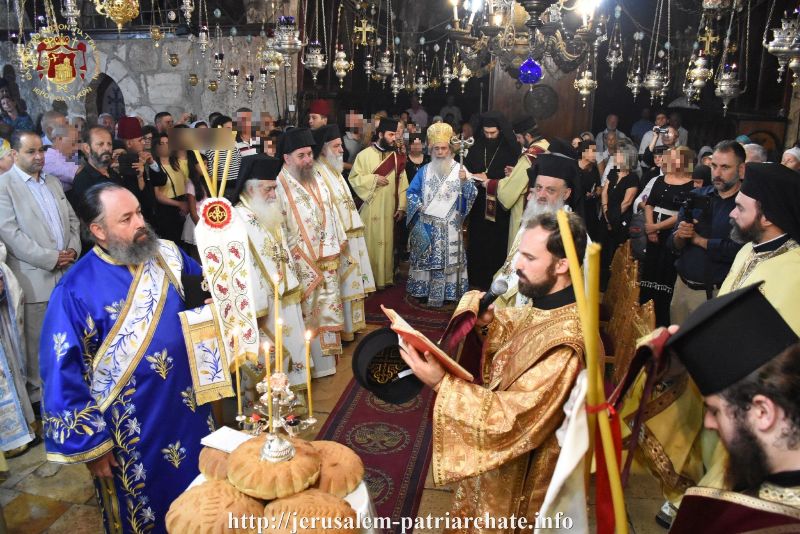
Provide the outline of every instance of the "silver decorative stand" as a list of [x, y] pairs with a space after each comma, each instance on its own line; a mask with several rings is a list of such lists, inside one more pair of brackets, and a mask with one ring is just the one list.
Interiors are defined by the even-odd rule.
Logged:
[[[237, 417], [237, 421], [242, 425], [252, 426], [251, 433], [257, 435], [266, 432], [267, 438], [261, 453], [261, 460], [276, 463], [292, 459], [295, 454], [295, 448], [286, 437], [294, 438], [298, 432], [306, 430], [316, 425], [317, 421], [315, 417], [298, 418], [290, 413], [294, 408], [302, 404], [290, 388], [287, 373], [279, 372], [270, 375], [269, 379], [265, 378], [255, 386], [257, 391], [261, 395], [254, 409], [264, 416], [258, 419], [241, 416]], [[272, 432], [270, 432], [269, 415], [269, 406], [270, 398], [272, 405]], [[285, 437], [279, 433], [282, 428]]]

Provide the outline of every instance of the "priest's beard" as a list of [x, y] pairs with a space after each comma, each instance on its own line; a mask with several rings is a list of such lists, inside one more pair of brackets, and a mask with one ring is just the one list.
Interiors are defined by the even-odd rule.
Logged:
[[291, 167], [290, 171], [293, 176], [302, 183], [308, 183], [314, 180], [313, 170], [313, 166], [310, 165], [305, 167]]
[[273, 232], [280, 227], [283, 220], [283, 216], [281, 206], [278, 199], [265, 199], [261, 197], [255, 197], [251, 196], [247, 198], [248, 205], [255, 215], [259, 223], [268, 231]]
[[396, 145], [395, 142], [390, 143], [388, 142], [387, 141], [385, 137], [380, 137], [378, 141], [378, 146], [383, 150], [385, 150], [392, 151], [396, 149]]
[[323, 149], [323, 154], [329, 164], [340, 174], [343, 170], [343, 154], [335, 154], [327, 148]]
[[728, 443], [724, 444], [729, 453], [729, 458], [725, 478], [727, 484], [735, 491], [744, 491], [758, 488], [770, 472], [767, 463], [767, 458], [759, 441], [743, 419], [736, 417], [735, 437]]
[[731, 227], [730, 236], [733, 241], [740, 244], [749, 243], [747, 242], [759, 243], [763, 237], [764, 233], [764, 229], [760, 222], [760, 213], [752, 224], [744, 228], [739, 226], [732, 218], [730, 219]]
[[556, 261], [553, 261], [545, 273], [545, 278], [542, 282], [534, 283], [527, 280], [521, 270], [516, 271], [518, 278], [518, 291], [524, 296], [531, 299], [541, 298], [549, 294], [557, 281], [555, 270]]
[[559, 199], [553, 203], [540, 203], [534, 199], [529, 201], [528, 202], [523, 213], [521, 221], [521, 227], [525, 227], [526, 223], [535, 217], [544, 213], [555, 213], [564, 207], [565, 203], [563, 199]]
[[500, 143], [500, 136], [493, 138], [484, 138], [484, 143], [486, 148], [488, 149], [492, 149], [493, 150], [497, 148]]
[[145, 227], [138, 230], [134, 235], [132, 242], [127, 242], [109, 233], [106, 245], [107, 252], [114, 260], [125, 265], [140, 265], [152, 259], [156, 256], [158, 249], [158, 237], [149, 224], [145, 223]]
[[449, 156], [440, 157], [432, 156], [430, 164], [433, 172], [435, 176], [440, 177], [445, 177], [449, 175], [452, 166], [453, 160], [453, 156], [447, 155]]

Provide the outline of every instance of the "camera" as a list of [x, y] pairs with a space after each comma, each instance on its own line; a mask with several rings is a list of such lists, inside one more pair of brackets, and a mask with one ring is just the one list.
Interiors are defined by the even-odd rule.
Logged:
[[662, 135], [667, 133], [669, 129], [667, 128], [669, 127], [661, 127], [655, 126], [652, 131], [656, 134], [662, 134]]
[[693, 191], [678, 196], [677, 201], [681, 204], [683, 211], [683, 215], [682, 222], [692, 222], [696, 220], [700, 222], [710, 215], [711, 211], [711, 199], [708, 195], [699, 194]]

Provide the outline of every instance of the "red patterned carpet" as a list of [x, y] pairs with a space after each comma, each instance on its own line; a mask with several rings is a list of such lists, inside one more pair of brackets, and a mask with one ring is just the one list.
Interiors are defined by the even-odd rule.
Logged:
[[405, 281], [372, 294], [366, 301], [365, 305], [366, 323], [388, 326], [389, 322], [380, 307], [381, 304], [396, 311], [401, 316], [412, 326], [430, 337], [434, 341], [438, 340], [446, 327], [452, 313], [455, 308], [455, 304], [448, 304], [441, 308], [429, 308], [421, 304], [415, 299], [406, 295], [405, 290]]
[[[389, 517], [398, 522], [404, 517], [416, 518], [431, 458], [431, 415], [434, 398], [434, 392], [426, 387], [414, 400], [402, 405], [392, 405], [379, 400], [352, 380], [345, 390], [326, 422], [320, 430], [317, 439], [331, 440], [343, 443], [357, 452], [365, 464], [365, 479], [380, 517]], [[380, 309], [380, 304], [395, 310], [413, 326], [434, 339], [438, 339], [448, 322], [452, 307], [441, 310], [431, 310], [406, 297], [404, 283], [373, 294], [366, 301], [367, 322], [371, 324], [388, 325], [388, 320]], [[401, 532], [399, 525], [393, 532]]]

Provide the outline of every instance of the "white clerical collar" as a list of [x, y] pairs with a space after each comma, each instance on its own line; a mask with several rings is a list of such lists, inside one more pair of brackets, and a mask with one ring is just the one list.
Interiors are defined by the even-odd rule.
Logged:
[[383, 153], [387, 151], [387, 150], [379, 146], [380, 145], [376, 142], [374, 142], [373, 145], [377, 150]]

